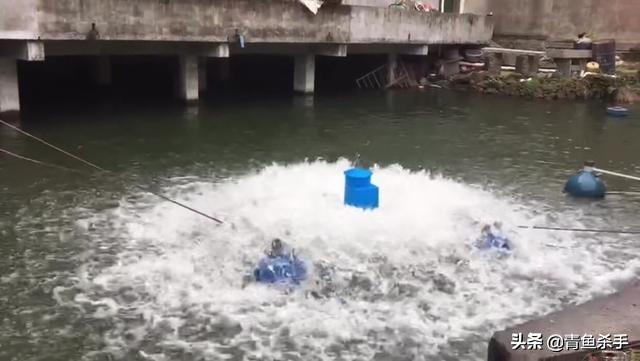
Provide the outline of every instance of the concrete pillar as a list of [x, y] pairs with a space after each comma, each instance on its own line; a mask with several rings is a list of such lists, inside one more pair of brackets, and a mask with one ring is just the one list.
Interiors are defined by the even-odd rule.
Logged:
[[208, 78], [207, 75], [207, 58], [201, 58], [199, 59], [198, 70], [198, 83], [199, 91], [206, 91], [207, 89]]
[[388, 77], [388, 84], [393, 84], [396, 80], [397, 57], [397, 53], [391, 53], [389, 54], [388, 55], [387, 66], [388, 74], [387, 79]]
[[530, 72], [535, 75], [536, 74], [539, 72], [540, 62], [540, 57], [538, 56], [529, 56], [528, 60], [529, 64], [529, 68]]
[[527, 55], [518, 55], [516, 58], [516, 64], [515, 69], [516, 73], [518, 73], [526, 77], [528, 77], [530, 74], [529, 64]]
[[19, 89], [17, 67], [17, 61], [13, 58], [0, 58], [0, 116], [4, 120], [16, 120], [18, 117], [20, 109]]
[[485, 56], [485, 65], [489, 74], [493, 76], [498, 76], [501, 72], [501, 68], [503, 64], [503, 57], [501, 53], [490, 53]]
[[294, 91], [302, 93], [309, 94], [314, 92], [315, 74], [315, 54], [306, 54], [304, 55], [299, 55], [295, 56], [294, 77]]
[[519, 55], [516, 59], [516, 72], [528, 77], [534, 75], [536, 75], [539, 69], [539, 57], [530, 55]]
[[195, 55], [180, 55], [179, 62], [178, 97], [188, 103], [193, 103], [198, 101], [199, 95], [199, 84], [198, 57]]
[[451, 48], [444, 51], [444, 59], [440, 60], [441, 64], [440, 71], [441, 75], [445, 77], [449, 77], [458, 74], [460, 70], [459, 63], [460, 57], [458, 48]]
[[570, 78], [571, 76], [571, 59], [554, 59], [555, 62], [557, 67], [557, 71], [561, 78]]
[[93, 78], [96, 85], [102, 86], [106, 86], [111, 85], [112, 81], [112, 71], [111, 64], [110, 60], [108, 56], [99, 56], [94, 60], [93, 67]]

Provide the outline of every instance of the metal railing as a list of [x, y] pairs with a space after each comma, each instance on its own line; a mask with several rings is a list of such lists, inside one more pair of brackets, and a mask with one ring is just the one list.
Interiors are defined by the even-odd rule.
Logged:
[[361, 89], [386, 89], [394, 87], [405, 88], [411, 87], [416, 85], [416, 83], [405, 67], [404, 63], [398, 62], [393, 72], [393, 77], [389, 77], [390, 73], [388, 65], [383, 65], [356, 79], [356, 84]]

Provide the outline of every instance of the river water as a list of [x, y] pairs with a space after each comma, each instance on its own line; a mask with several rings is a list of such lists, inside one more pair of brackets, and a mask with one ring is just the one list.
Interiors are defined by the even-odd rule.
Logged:
[[[602, 103], [534, 102], [515, 99], [428, 91], [324, 95], [313, 98], [284, 96], [219, 98], [189, 109], [157, 101], [107, 101], [82, 108], [44, 106], [26, 116], [23, 128], [114, 172], [102, 175], [4, 127], [0, 129], [0, 145], [16, 153], [89, 172], [77, 175], [0, 156], [0, 361], [200, 360], [483, 360], [493, 331], [617, 290], [638, 275], [640, 248], [633, 236], [586, 234], [519, 229], [518, 224], [600, 228], [640, 228], [637, 216], [640, 197], [615, 195], [594, 203], [567, 199], [561, 192], [564, 182], [587, 159], [594, 159], [600, 168], [640, 175], [640, 118], [636, 115], [617, 120], [607, 117]], [[272, 237], [282, 237], [313, 265], [312, 276], [299, 291], [289, 292], [245, 282]], [[342, 206], [343, 173], [357, 152], [374, 170], [373, 182], [380, 187], [380, 209], [368, 213]], [[471, 245], [485, 222], [501, 221], [516, 250], [510, 257], [476, 251]], [[141, 184], [229, 222], [221, 226], [134, 187]], [[605, 176], [610, 191], [640, 191], [639, 183]], [[311, 290], [324, 297], [308, 297]]]

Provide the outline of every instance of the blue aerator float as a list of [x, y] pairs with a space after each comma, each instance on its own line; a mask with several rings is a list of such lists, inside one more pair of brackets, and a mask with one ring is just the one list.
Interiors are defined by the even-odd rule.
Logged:
[[353, 168], [344, 172], [345, 176], [345, 187], [344, 204], [364, 209], [374, 209], [379, 207], [379, 188], [371, 183], [372, 172], [370, 170], [361, 168]]
[[254, 271], [254, 277], [257, 282], [267, 284], [274, 284], [288, 286], [296, 286], [306, 279], [307, 273], [307, 268], [304, 262], [292, 254], [287, 255], [269, 256], [261, 259], [257, 267]]
[[488, 251], [493, 250], [502, 253], [507, 253], [507, 254], [511, 252], [511, 248], [509, 239], [502, 233], [501, 228], [499, 223], [495, 223], [493, 227], [486, 225], [482, 230], [481, 235], [476, 244], [477, 248], [484, 251]]
[[604, 198], [606, 191], [606, 187], [603, 181], [599, 178], [594, 169], [595, 163], [592, 161], [586, 161], [582, 170], [570, 178], [565, 185], [564, 192], [574, 197], [581, 198]]

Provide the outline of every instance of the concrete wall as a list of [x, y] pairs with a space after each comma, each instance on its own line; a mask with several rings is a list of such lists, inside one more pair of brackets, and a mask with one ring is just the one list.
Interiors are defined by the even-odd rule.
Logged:
[[[537, 0], [533, 1], [527, 0], [489, 0], [489, 11], [493, 11], [495, 19], [495, 23], [494, 34], [533, 37], [541, 37], [545, 36], [545, 21], [553, 5], [553, 0]], [[578, 0], [572, 0], [571, 3]]]
[[580, 32], [592, 32], [595, 38], [612, 38], [625, 42], [640, 42], [640, 22], [637, 17], [640, 12], [640, 1], [634, 0], [531, 0], [489, 0], [489, 9], [495, 13], [495, 35], [500, 36], [518, 36], [547, 38], [551, 40], [573, 39]]
[[351, 23], [351, 43], [380, 43], [394, 41], [407, 43], [412, 42], [432, 44], [475, 43], [486, 43], [491, 37], [493, 29], [492, 18], [468, 14], [462, 15], [455, 14], [433, 13], [423, 14], [416, 12], [397, 10], [393, 9], [367, 8], [353, 8]]
[[488, 0], [462, 0], [460, 5], [461, 9], [461, 13], [470, 14], [486, 15], [490, 12]]
[[82, 1], [62, 0], [39, 0], [39, 25], [42, 39], [84, 39], [91, 27], [91, 23], [95, 23], [102, 39], [109, 40], [164, 40], [226, 42], [237, 28], [245, 37], [247, 42], [325, 42], [329, 32], [336, 41], [346, 41], [348, 37], [349, 7], [337, 7], [329, 11], [321, 11], [315, 16], [297, 1], [280, 0], [267, 2], [246, 0], [89, 0]]
[[562, 38], [573, 37], [577, 34], [584, 31], [592, 33], [595, 38], [613, 38], [623, 41], [633, 41], [640, 42], [640, 1], [634, 0], [587, 0], [579, 1], [583, 6], [569, 6], [566, 1], [555, 0], [549, 17], [546, 23], [546, 32], [552, 38]]
[[0, 39], [33, 39], [37, 37], [38, 28], [37, 27], [37, 5], [39, 0], [0, 0]]
[[488, 42], [491, 38], [493, 29], [492, 20], [481, 16], [429, 13], [422, 13], [414, 11], [360, 6], [324, 5], [315, 16], [296, 0], [255, 1], [249, 0], [26, 0], [27, 5], [14, 6], [9, 4], [13, 0], [0, 0], [4, 10], [0, 16], [11, 20], [0, 25], [0, 29], [6, 28], [24, 32], [26, 38], [39, 37], [43, 40], [85, 40], [94, 22], [102, 40], [141, 41], [164, 41], [227, 42], [237, 28], [249, 43], [358, 43], [375, 42], [414, 43], [465, 43]]
[[[396, 2], [396, 0], [342, 0], [342, 5], [359, 6], [381, 7], [383, 8], [387, 7], [392, 4]], [[425, 5], [431, 5], [435, 9], [439, 9], [440, 1], [438, 0], [420, 0], [421, 3]]]

